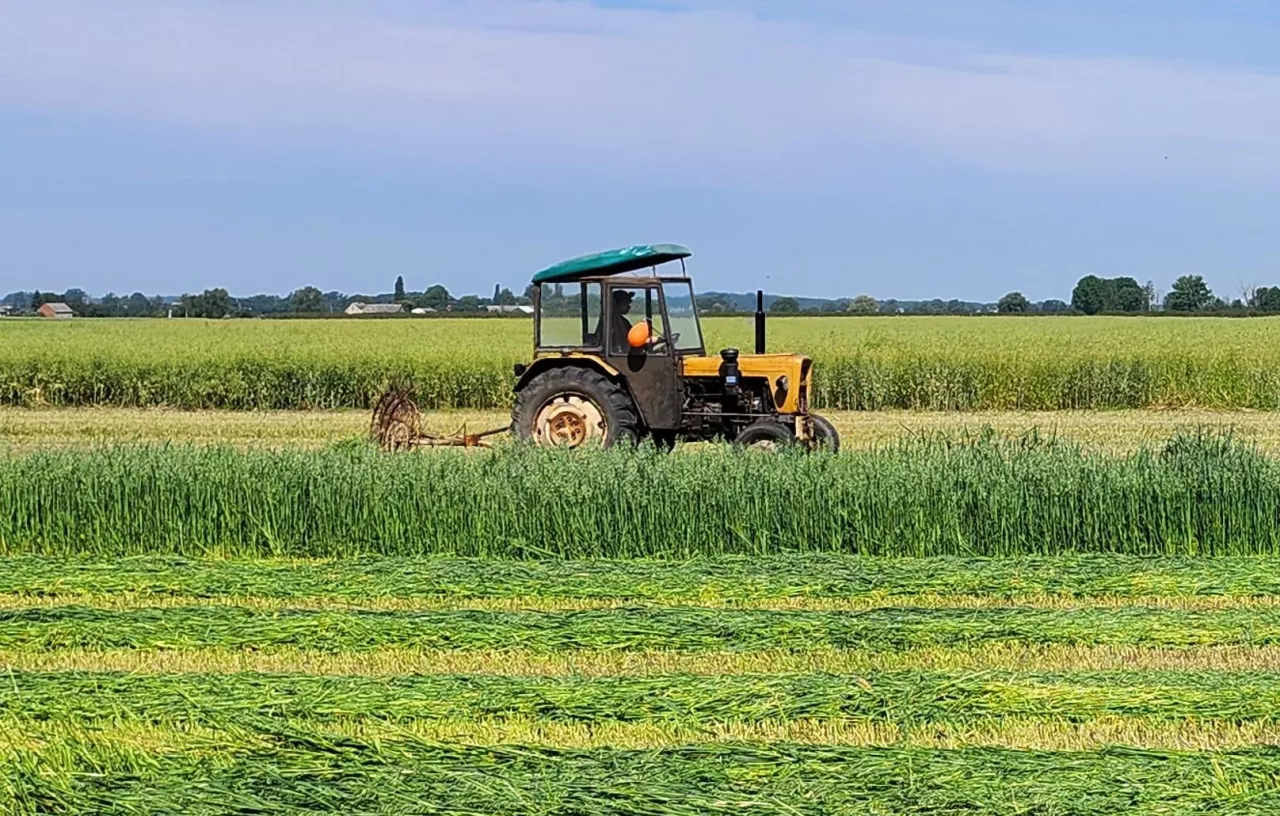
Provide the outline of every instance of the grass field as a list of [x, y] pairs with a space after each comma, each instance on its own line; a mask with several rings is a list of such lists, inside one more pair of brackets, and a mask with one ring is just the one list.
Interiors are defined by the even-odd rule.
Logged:
[[[1216, 409], [1278, 407], [1271, 320], [794, 320], [773, 322], [776, 344], [813, 350], [823, 368], [820, 400], [843, 408], [932, 408], [940, 411], [830, 411], [847, 448], [840, 455], [769, 455], [694, 444], [669, 455], [652, 451], [542, 452], [521, 448], [383, 456], [366, 443], [367, 399], [391, 376], [409, 376], [428, 405], [467, 406], [426, 416], [440, 433], [505, 425], [506, 364], [525, 355], [527, 324], [517, 321], [0, 323], [0, 438], [0, 813], [385, 813], [565, 815], [737, 813], [890, 816], [1280, 813], [1280, 458], [1280, 412]], [[715, 342], [747, 343], [747, 321], [711, 322]], [[255, 411], [140, 409], [136, 405], [260, 409]]]
[[[0, 407], [0, 451], [16, 454], [48, 449], [77, 449], [144, 444], [226, 445], [242, 449], [314, 449], [346, 444], [366, 437], [370, 412], [354, 409], [330, 411], [187, 411], [163, 409], [92, 408], [29, 409]], [[1144, 446], [1157, 447], [1176, 434], [1205, 430], [1230, 434], [1268, 454], [1280, 454], [1280, 412], [1185, 410], [1141, 410], [1028, 412], [979, 412], [835, 411], [827, 414], [840, 433], [845, 450], [881, 447], [917, 437], [974, 438], [992, 432], [1011, 440], [1032, 436], [1060, 439], [1095, 451], [1126, 454]], [[511, 420], [506, 410], [431, 411], [422, 414], [428, 431], [444, 434], [502, 427]]]
[[768, 814], [1112, 814], [1272, 813], [1280, 804], [1280, 565], [1268, 558], [1027, 557], [1015, 559], [881, 558], [798, 554], [760, 559], [512, 561], [457, 559], [272, 560], [5, 558], [0, 577], [0, 761], [7, 767], [0, 802], [5, 812], [272, 812], [565, 814], [712, 813], [732, 810]]
[[[523, 320], [452, 320], [322, 321], [83, 320], [58, 323], [30, 320], [0, 321], [0, 404], [145, 406], [248, 409], [320, 409], [367, 406], [392, 378], [412, 384], [425, 408], [503, 408], [510, 402], [511, 364], [529, 359], [532, 324]], [[1171, 407], [1278, 409], [1280, 401], [1280, 318], [1240, 320], [1200, 319], [927, 317], [858, 318], [778, 318], [770, 322], [770, 350], [808, 352], [817, 362], [815, 405], [823, 409], [1022, 410]], [[707, 318], [704, 329], [711, 351], [727, 346], [751, 348], [751, 324], [748, 318]]]
[[324, 450], [243, 451], [181, 446], [42, 452], [0, 458], [0, 549], [9, 553], [128, 555], [157, 553], [326, 556], [446, 554], [528, 558], [601, 556], [678, 558], [731, 553], [768, 554], [791, 550], [891, 555], [1012, 555], [1093, 552], [1151, 555], [1280, 553], [1280, 461], [1224, 437], [1183, 435], [1162, 446], [1119, 456], [1095, 455], [1069, 444], [1039, 440], [918, 441], [833, 455], [779, 454], [716, 448], [665, 454], [652, 449], [565, 451], [516, 446], [490, 451], [441, 450], [421, 455], [385, 455], [361, 443]]

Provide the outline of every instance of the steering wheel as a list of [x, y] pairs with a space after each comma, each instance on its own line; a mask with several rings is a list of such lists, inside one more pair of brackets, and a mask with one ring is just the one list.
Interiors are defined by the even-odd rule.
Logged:
[[680, 332], [675, 332], [665, 337], [659, 336], [654, 339], [651, 347], [653, 351], [657, 351], [663, 347], [674, 348], [674, 345], [680, 337]]

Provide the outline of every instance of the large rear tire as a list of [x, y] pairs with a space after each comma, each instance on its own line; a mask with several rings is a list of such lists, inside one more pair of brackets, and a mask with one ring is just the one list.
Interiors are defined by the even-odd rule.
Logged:
[[576, 448], [593, 442], [608, 447], [616, 444], [633, 442], [638, 436], [639, 418], [633, 402], [624, 389], [593, 369], [577, 366], [563, 366], [540, 373], [518, 393], [513, 411], [513, 431], [518, 438], [532, 441], [541, 446]]
[[812, 425], [812, 446], [814, 450], [822, 450], [834, 453], [838, 452], [840, 448], [840, 439], [837, 431], [831, 422], [824, 417], [816, 414], [809, 414]]

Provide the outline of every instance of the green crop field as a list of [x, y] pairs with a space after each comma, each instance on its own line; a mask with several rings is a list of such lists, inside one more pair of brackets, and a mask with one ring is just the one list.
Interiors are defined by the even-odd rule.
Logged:
[[0, 550], [11, 553], [127, 555], [156, 553], [319, 556], [448, 554], [508, 557], [665, 557], [808, 550], [884, 555], [1007, 555], [1097, 552], [1154, 555], [1280, 554], [1280, 462], [1221, 435], [1182, 435], [1156, 450], [1144, 448], [1124, 456], [1100, 456], [1066, 443], [1031, 439], [924, 440], [833, 455], [775, 454], [718, 447], [669, 455], [650, 449], [564, 451], [515, 446], [487, 451], [440, 450], [421, 455], [386, 455], [360, 443], [324, 450], [243, 451], [182, 446], [50, 451], [0, 458]]
[[[510, 320], [0, 323], [0, 554], [0, 813], [351, 813], [563, 816], [735, 813], [827, 816], [1272, 814], [1280, 811], [1280, 416], [1222, 409], [1278, 407], [1271, 321], [899, 319], [774, 320], [775, 345], [812, 351], [821, 366], [820, 395], [847, 443], [838, 456], [689, 445], [678, 450], [544, 451], [507, 443], [492, 450], [380, 454], [364, 439], [368, 400], [389, 378], [411, 379], [427, 405], [462, 407], [426, 417], [442, 433], [504, 424], [508, 364], [526, 355], [528, 323]], [[747, 320], [708, 321], [715, 343], [747, 344]], [[1079, 407], [1131, 410], [1026, 412]]]
[[[84, 320], [55, 323], [30, 320], [0, 321], [0, 405], [46, 405], [167, 406], [180, 408], [299, 409], [366, 407], [391, 379], [411, 384], [425, 408], [503, 408], [510, 402], [511, 364], [527, 359], [531, 350], [531, 322], [505, 319], [428, 319], [420, 320], [213, 321], [191, 320]], [[867, 318], [818, 317], [772, 319], [769, 350], [806, 352], [817, 360], [815, 405], [821, 409], [1034, 410], [1159, 407], [1280, 409], [1280, 318], [1242, 320], [1101, 318]], [[732, 345], [750, 349], [752, 332], [749, 318], [708, 318], [704, 322], [710, 350]]]
[[1016, 558], [879, 558], [830, 553], [664, 560], [506, 560], [439, 557], [319, 560], [9, 556], [0, 573], [0, 759], [5, 768], [0, 808], [13, 813], [154, 813], [704, 814], [737, 811], [766, 814], [1115, 814], [1274, 813], [1280, 799], [1280, 562], [1260, 557], [1027, 556]]

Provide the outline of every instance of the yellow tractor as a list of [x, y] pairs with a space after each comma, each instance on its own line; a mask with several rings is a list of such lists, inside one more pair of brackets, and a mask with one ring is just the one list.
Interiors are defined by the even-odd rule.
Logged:
[[[510, 429], [517, 437], [547, 446], [576, 447], [593, 443], [608, 446], [648, 438], [667, 448], [679, 440], [729, 440], [739, 445], [770, 447], [791, 444], [838, 450], [839, 436], [830, 422], [809, 410], [813, 360], [800, 354], [765, 354], [765, 319], [762, 293], [757, 293], [754, 355], [726, 347], [715, 356], [707, 356], [690, 278], [686, 275], [685, 260], [693, 253], [679, 244], [638, 245], [568, 260], [534, 274], [534, 350], [532, 363], [516, 365], [515, 401]], [[416, 408], [401, 395], [387, 394], [375, 409], [374, 434], [385, 447], [409, 447], [423, 444], [474, 445], [502, 429], [448, 438], [419, 434]]]

